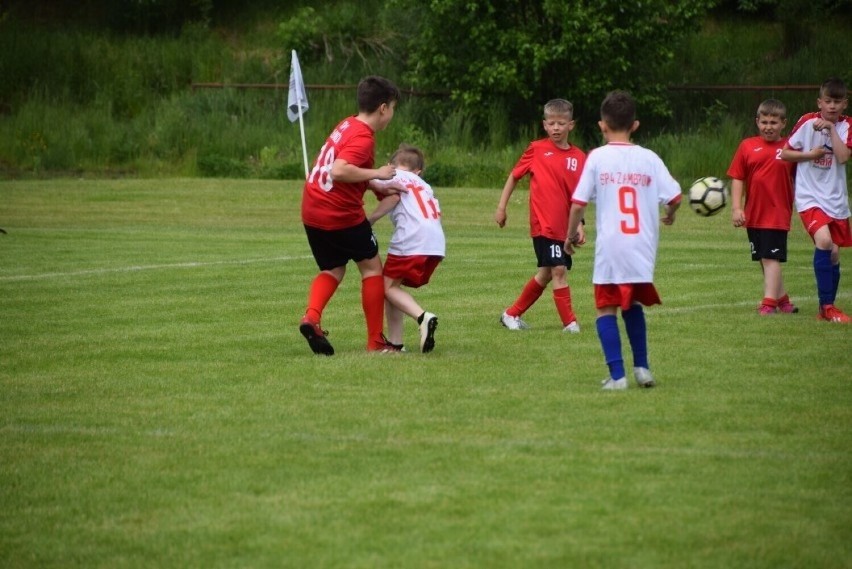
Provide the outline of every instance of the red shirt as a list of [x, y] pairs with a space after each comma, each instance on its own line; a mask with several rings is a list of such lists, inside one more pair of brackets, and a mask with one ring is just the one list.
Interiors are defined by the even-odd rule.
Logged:
[[375, 140], [373, 130], [366, 124], [352, 116], [341, 121], [328, 137], [304, 186], [302, 202], [302, 220], [305, 225], [321, 229], [330, 230], [343, 229], [356, 226], [365, 220], [363, 196], [368, 187], [368, 182], [348, 183], [336, 181], [331, 178], [331, 169], [335, 160], [340, 159], [360, 168], [373, 168]]
[[563, 241], [567, 238], [567, 231], [572, 195], [580, 176], [586, 157], [585, 153], [573, 145], [565, 149], [559, 148], [550, 139], [546, 138], [531, 142], [511, 172], [517, 181], [527, 174], [531, 175], [530, 186], [530, 233], [532, 237], [543, 237]]
[[726, 173], [730, 178], [744, 181], [746, 192], [746, 205], [745, 209], [746, 227], [751, 228], [784, 230], [789, 232], [794, 195], [792, 176], [794, 163], [782, 160], [779, 153], [786, 143], [786, 138], [773, 142], [768, 142], [758, 136], [742, 140]]

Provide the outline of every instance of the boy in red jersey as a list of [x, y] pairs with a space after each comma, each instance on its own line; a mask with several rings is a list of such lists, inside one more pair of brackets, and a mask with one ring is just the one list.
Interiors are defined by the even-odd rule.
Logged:
[[[530, 327], [520, 318], [542, 295], [548, 283], [552, 282], [553, 297], [564, 332], [578, 333], [580, 328], [573, 310], [567, 276], [572, 264], [571, 256], [564, 253], [563, 245], [567, 236], [567, 224], [572, 194], [585, 162], [585, 153], [567, 141], [575, 125], [573, 118], [573, 104], [563, 99], [554, 99], [545, 103], [543, 125], [547, 137], [531, 142], [509, 175], [503, 189], [494, 218], [499, 227], [504, 227], [507, 219], [506, 208], [518, 181], [526, 175], [530, 174], [530, 231], [538, 264], [538, 271], [525, 285], [517, 299], [500, 317], [501, 324], [512, 331]], [[586, 236], [581, 228], [581, 244]]]
[[[648, 306], [662, 302], [653, 281], [659, 238], [659, 224], [672, 225], [682, 198], [680, 187], [658, 155], [650, 150], [631, 143], [631, 135], [639, 126], [634, 98], [624, 90], [608, 93], [601, 106], [599, 126], [606, 144], [590, 152], [573, 197], [565, 249], [568, 254], [573, 254], [573, 246], [581, 242], [580, 228], [582, 218], [589, 201], [596, 201], [595, 218], [596, 236], [593, 281], [597, 313], [596, 328], [610, 376], [601, 383], [604, 390], [623, 390], [628, 388], [623, 358], [617, 315], [619, 307], [633, 356], [634, 377], [639, 387], [654, 387], [656, 382], [649, 369], [646, 321], [642, 305]], [[662, 218], [659, 211], [661, 204], [665, 208]]]
[[852, 154], [852, 118], [842, 114], [848, 103], [847, 87], [841, 79], [831, 78], [822, 84], [817, 102], [819, 111], [803, 115], [794, 127], [781, 156], [785, 160], [797, 163], [795, 183], [795, 198], [796, 208], [805, 227], [815, 244], [813, 264], [820, 307], [818, 318], [829, 322], [849, 323], [852, 319], [834, 305], [840, 281], [839, 247], [852, 247], [852, 236], [845, 165]]
[[320, 270], [310, 286], [307, 309], [300, 323], [300, 331], [315, 354], [333, 355], [334, 351], [320, 325], [323, 311], [343, 279], [349, 259], [356, 263], [362, 277], [361, 300], [367, 324], [367, 351], [398, 351], [388, 343], [383, 333], [384, 307], [384, 287], [377, 243], [363, 208], [363, 195], [369, 187], [382, 194], [398, 193], [400, 188], [372, 186], [371, 180], [393, 178], [396, 169], [389, 164], [374, 169], [375, 132], [385, 129], [393, 117], [400, 94], [398, 88], [386, 78], [371, 76], [360, 80], [357, 90], [358, 114], [342, 120], [328, 137], [304, 186], [302, 205], [302, 219], [313, 255]]
[[[786, 123], [786, 109], [783, 103], [774, 99], [768, 99], [759, 104], [755, 121], [759, 135], [744, 139], [738, 147], [727, 173], [731, 179], [732, 207], [732, 222], [734, 227], [745, 227], [750, 245], [752, 260], [761, 262], [764, 279], [764, 297], [758, 309], [760, 315], [798, 312], [798, 308], [792, 304], [783, 284], [781, 264], [787, 261], [787, 245], [793, 201], [792, 163], [782, 160], [780, 154], [787, 141], [781, 136]], [[745, 197], [745, 210], [741, 207]]]

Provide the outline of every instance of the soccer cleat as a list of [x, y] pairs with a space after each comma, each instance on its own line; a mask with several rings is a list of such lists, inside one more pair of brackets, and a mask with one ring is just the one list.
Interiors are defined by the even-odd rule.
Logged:
[[848, 323], [852, 322], [852, 319], [832, 304], [821, 306], [818, 319], [832, 322], [843, 323]]
[[602, 390], [625, 390], [629, 387], [625, 376], [618, 379], [607, 378], [602, 381]]
[[500, 316], [500, 321], [503, 326], [511, 330], [521, 330], [530, 328], [520, 317], [516, 316], [510, 316], [505, 312]]
[[420, 346], [422, 354], [430, 352], [434, 349], [435, 343], [434, 335], [438, 324], [438, 319], [432, 312], [424, 312], [422, 321], [419, 325], [420, 333]]
[[788, 314], [794, 313], [798, 313], [799, 309], [793, 303], [789, 302], [779, 303], [778, 308], [778, 312]]
[[762, 316], [772, 315], [776, 313], [776, 308], [772, 306], [764, 305], [766, 304], [761, 304], [758, 308], [758, 314]]
[[576, 334], [580, 332], [580, 326], [576, 320], [570, 323], [563, 328], [563, 333], [569, 333]]
[[313, 353], [331, 356], [334, 354], [334, 349], [328, 341], [326, 337], [328, 333], [320, 328], [319, 324], [311, 321], [306, 317], [300, 322], [299, 330], [306, 339]]
[[371, 353], [379, 353], [383, 354], [388, 353], [400, 353], [404, 352], [404, 348], [402, 344], [397, 344], [391, 343], [382, 333], [380, 342], [375, 343], [371, 346], [367, 348], [367, 351]]
[[647, 368], [641, 367], [634, 367], [634, 376], [637, 383], [639, 387], [647, 388], [651, 388], [656, 385], [655, 381], [651, 373]]

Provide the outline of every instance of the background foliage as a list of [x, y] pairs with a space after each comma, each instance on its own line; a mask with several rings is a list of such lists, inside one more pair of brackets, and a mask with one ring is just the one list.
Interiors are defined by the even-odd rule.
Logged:
[[[672, 86], [715, 84], [765, 85], [814, 84], [838, 74], [851, 83], [850, 0], [817, 0], [804, 14], [792, 0], [720, 2], [693, 0], [685, 2], [599, 0], [594, 3], [508, 0], [354, 1], [192, 0], [89, 0], [73, 4], [54, 0], [0, 2], [0, 171], [0, 176], [88, 175], [301, 177], [304, 169], [298, 129], [283, 118], [286, 90], [192, 90], [196, 82], [287, 84], [291, 49], [297, 49], [308, 85], [354, 85], [361, 76], [374, 73], [393, 77], [406, 92], [392, 127], [379, 138], [379, 157], [387, 156], [402, 140], [425, 147], [434, 182], [443, 185], [498, 185], [526, 142], [540, 135], [539, 114], [543, 101], [559, 95], [575, 102], [579, 127], [574, 140], [587, 149], [597, 144], [596, 110], [603, 93], [614, 87], [631, 89], [640, 100], [641, 141], [656, 148], [658, 136], [705, 139], [719, 132], [732, 133], [722, 144], [731, 146], [748, 131], [755, 105], [768, 95], [781, 98], [795, 116], [813, 108], [814, 90], [739, 92], [672, 90]], [[305, 120], [310, 160], [331, 127], [344, 115], [355, 111], [352, 88], [328, 91], [309, 87], [310, 110]]]

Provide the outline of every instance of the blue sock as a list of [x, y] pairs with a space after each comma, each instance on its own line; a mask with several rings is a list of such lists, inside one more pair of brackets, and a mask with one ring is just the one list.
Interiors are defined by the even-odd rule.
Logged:
[[814, 249], [813, 264], [820, 307], [821, 306], [834, 303], [834, 280], [833, 271], [831, 263], [831, 250]]
[[646, 322], [642, 306], [638, 304], [634, 304], [628, 311], [622, 311], [622, 318], [625, 324], [626, 331], [630, 344], [633, 356], [634, 367], [639, 367], [648, 368], [647, 339]]
[[833, 274], [833, 297], [832, 295], [833, 302], [836, 298], [837, 292], [838, 292], [841, 273], [840, 268], [840, 263], [832, 266]]
[[597, 318], [596, 323], [597, 332], [602, 346], [606, 363], [609, 367], [610, 377], [613, 379], [619, 379], [625, 377], [625, 373], [621, 349], [621, 343], [616, 315], [606, 315]]

